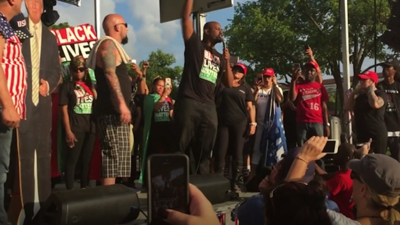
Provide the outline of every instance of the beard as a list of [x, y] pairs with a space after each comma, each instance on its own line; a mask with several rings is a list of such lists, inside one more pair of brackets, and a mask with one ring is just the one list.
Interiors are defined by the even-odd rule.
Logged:
[[128, 38], [126, 35], [126, 37], [122, 39], [121, 44], [124, 45], [128, 43]]

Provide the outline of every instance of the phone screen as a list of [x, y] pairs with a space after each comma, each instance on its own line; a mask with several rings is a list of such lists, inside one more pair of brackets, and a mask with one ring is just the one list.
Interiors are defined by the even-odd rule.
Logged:
[[189, 200], [188, 189], [188, 182], [189, 178], [188, 171], [188, 167], [189, 161], [186, 155], [174, 154], [162, 155], [154, 155], [149, 158], [148, 163], [149, 172], [148, 183], [149, 190], [148, 192], [149, 214], [149, 224], [168, 224], [158, 217], [158, 212], [163, 209], [173, 209], [184, 213], [188, 213], [188, 204]]
[[337, 140], [328, 140], [323, 150], [323, 153], [332, 154], [336, 154], [337, 152], [337, 147], [338, 149], [337, 142], [338, 144]]

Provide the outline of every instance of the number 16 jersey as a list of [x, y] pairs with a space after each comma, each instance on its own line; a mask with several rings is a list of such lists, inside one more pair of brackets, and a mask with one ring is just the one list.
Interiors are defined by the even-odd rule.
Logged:
[[305, 83], [296, 84], [297, 99], [296, 100], [297, 105], [296, 116], [296, 121], [304, 123], [323, 123], [322, 108], [322, 103], [327, 101], [329, 97], [324, 85], [317, 82], [313, 82], [309, 83], [303, 82]]

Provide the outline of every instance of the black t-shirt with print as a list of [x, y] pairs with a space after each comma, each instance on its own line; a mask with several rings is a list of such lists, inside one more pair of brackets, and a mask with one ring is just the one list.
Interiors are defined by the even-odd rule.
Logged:
[[185, 51], [184, 56], [185, 62], [181, 81], [179, 86], [178, 95], [178, 99], [185, 97], [197, 100], [198, 101], [206, 103], [214, 103], [215, 95], [215, 89], [221, 81], [222, 74], [224, 69], [223, 56], [214, 49], [206, 49], [198, 36], [194, 32], [190, 39], [185, 42]]
[[370, 106], [368, 102], [368, 98], [367, 94], [361, 94], [355, 99], [354, 112], [355, 127], [357, 138], [359, 142], [365, 142], [374, 137], [378, 137], [383, 135], [387, 135], [387, 132], [384, 119], [385, 109], [387, 104], [387, 100], [386, 95], [383, 91], [379, 90], [375, 90], [375, 94], [383, 99], [385, 103], [385, 105], [379, 109], [375, 109]]
[[247, 85], [243, 84], [241, 86], [229, 88], [224, 88], [221, 92], [221, 104], [219, 108], [219, 124], [226, 125], [232, 125], [242, 123], [247, 123], [249, 116], [247, 108], [247, 102], [254, 102], [254, 96], [250, 88]]
[[386, 111], [385, 116], [385, 121], [387, 130], [390, 131], [394, 132], [396, 131], [400, 131], [400, 124], [399, 111], [397, 110], [400, 110], [396, 108], [400, 106], [400, 99], [399, 90], [398, 88], [400, 85], [397, 81], [391, 84], [387, 84], [389, 83], [383, 81], [379, 83], [377, 87], [381, 90], [386, 93], [387, 101]]
[[89, 93], [80, 85], [73, 82], [65, 82], [61, 85], [60, 89], [59, 106], [67, 105], [68, 107], [69, 120], [72, 133], [73, 132], [90, 132], [95, 133], [95, 126], [93, 112], [93, 107], [94, 99], [93, 95]]
[[170, 110], [173, 110], [174, 107], [173, 104], [165, 100], [162, 106], [157, 113], [153, 111], [151, 127], [150, 134], [152, 136], [156, 136], [167, 141], [169, 140], [172, 141], [170, 138], [173, 131], [172, 128], [173, 124], [170, 117]]

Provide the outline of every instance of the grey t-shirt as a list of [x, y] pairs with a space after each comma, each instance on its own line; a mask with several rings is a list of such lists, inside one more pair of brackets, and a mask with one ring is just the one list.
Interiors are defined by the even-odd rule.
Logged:
[[327, 212], [331, 220], [332, 224], [333, 225], [362, 225], [357, 221], [353, 220], [347, 217], [340, 213], [338, 213], [334, 211], [328, 209]]

